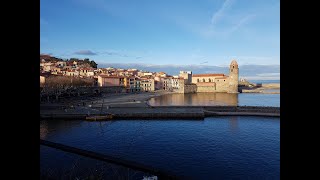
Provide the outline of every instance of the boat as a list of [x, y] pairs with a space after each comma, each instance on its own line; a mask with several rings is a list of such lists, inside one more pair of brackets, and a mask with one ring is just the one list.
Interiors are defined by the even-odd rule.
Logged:
[[102, 120], [110, 120], [114, 118], [114, 115], [112, 114], [108, 114], [106, 115], [91, 116], [87, 116], [86, 119], [87, 120], [93, 121]]

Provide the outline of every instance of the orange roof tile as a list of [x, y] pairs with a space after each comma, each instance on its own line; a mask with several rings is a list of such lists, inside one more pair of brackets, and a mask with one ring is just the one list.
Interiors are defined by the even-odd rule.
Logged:
[[223, 77], [218, 77], [214, 79], [227, 79], [228, 77], [229, 76], [225, 76]]
[[103, 75], [99, 75], [100, 77], [105, 78], [126, 78], [123, 76], [115, 76]]
[[203, 77], [216, 76], [226, 76], [223, 74], [193, 74], [192, 77]]

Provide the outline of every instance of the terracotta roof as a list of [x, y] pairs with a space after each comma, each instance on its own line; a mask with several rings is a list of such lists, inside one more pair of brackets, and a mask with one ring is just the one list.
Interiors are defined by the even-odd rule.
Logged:
[[92, 68], [80, 68], [80, 70], [89, 70], [90, 71], [95, 69]]
[[214, 79], [227, 79], [228, 77], [229, 76], [225, 76], [223, 77], [218, 77]]
[[202, 77], [215, 76], [226, 76], [223, 74], [193, 74], [192, 77]]
[[100, 77], [105, 78], [124, 78], [124, 76], [115, 76], [103, 75], [99, 75]]

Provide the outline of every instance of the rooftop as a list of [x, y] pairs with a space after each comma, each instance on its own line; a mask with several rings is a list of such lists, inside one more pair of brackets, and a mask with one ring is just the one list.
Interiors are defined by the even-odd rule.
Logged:
[[193, 74], [192, 77], [203, 77], [216, 76], [226, 76], [223, 74]]

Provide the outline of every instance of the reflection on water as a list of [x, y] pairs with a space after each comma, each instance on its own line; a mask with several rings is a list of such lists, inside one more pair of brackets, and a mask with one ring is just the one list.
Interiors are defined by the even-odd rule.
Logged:
[[190, 105], [197, 106], [220, 105], [225, 106], [223, 105], [229, 106], [233, 106], [238, 104], [238, 94], [218, 93], [193, 93], [191, 94], [170, 94], [150, 99], [149, 103], [152, 105], [159, 106], [171, 105], [176, 106], [174, 105], [182, 106], [186, 106]]
[[230, 128], [231, 132], [236, 132], [237, 131], [239, 127], [238, 126], [238, 117], [236, 116], [230, 116], [229, 118]]
[[190, 94], [169, 94], [149, 99], [149, 104], [153, 106], [218, 106], [238, 106], [236, 105], [243, 106], [271, 106], [280, 107], [280, 94], [271, 94], [249, 93], [232, 94], [226, 93], [194, 93]]

